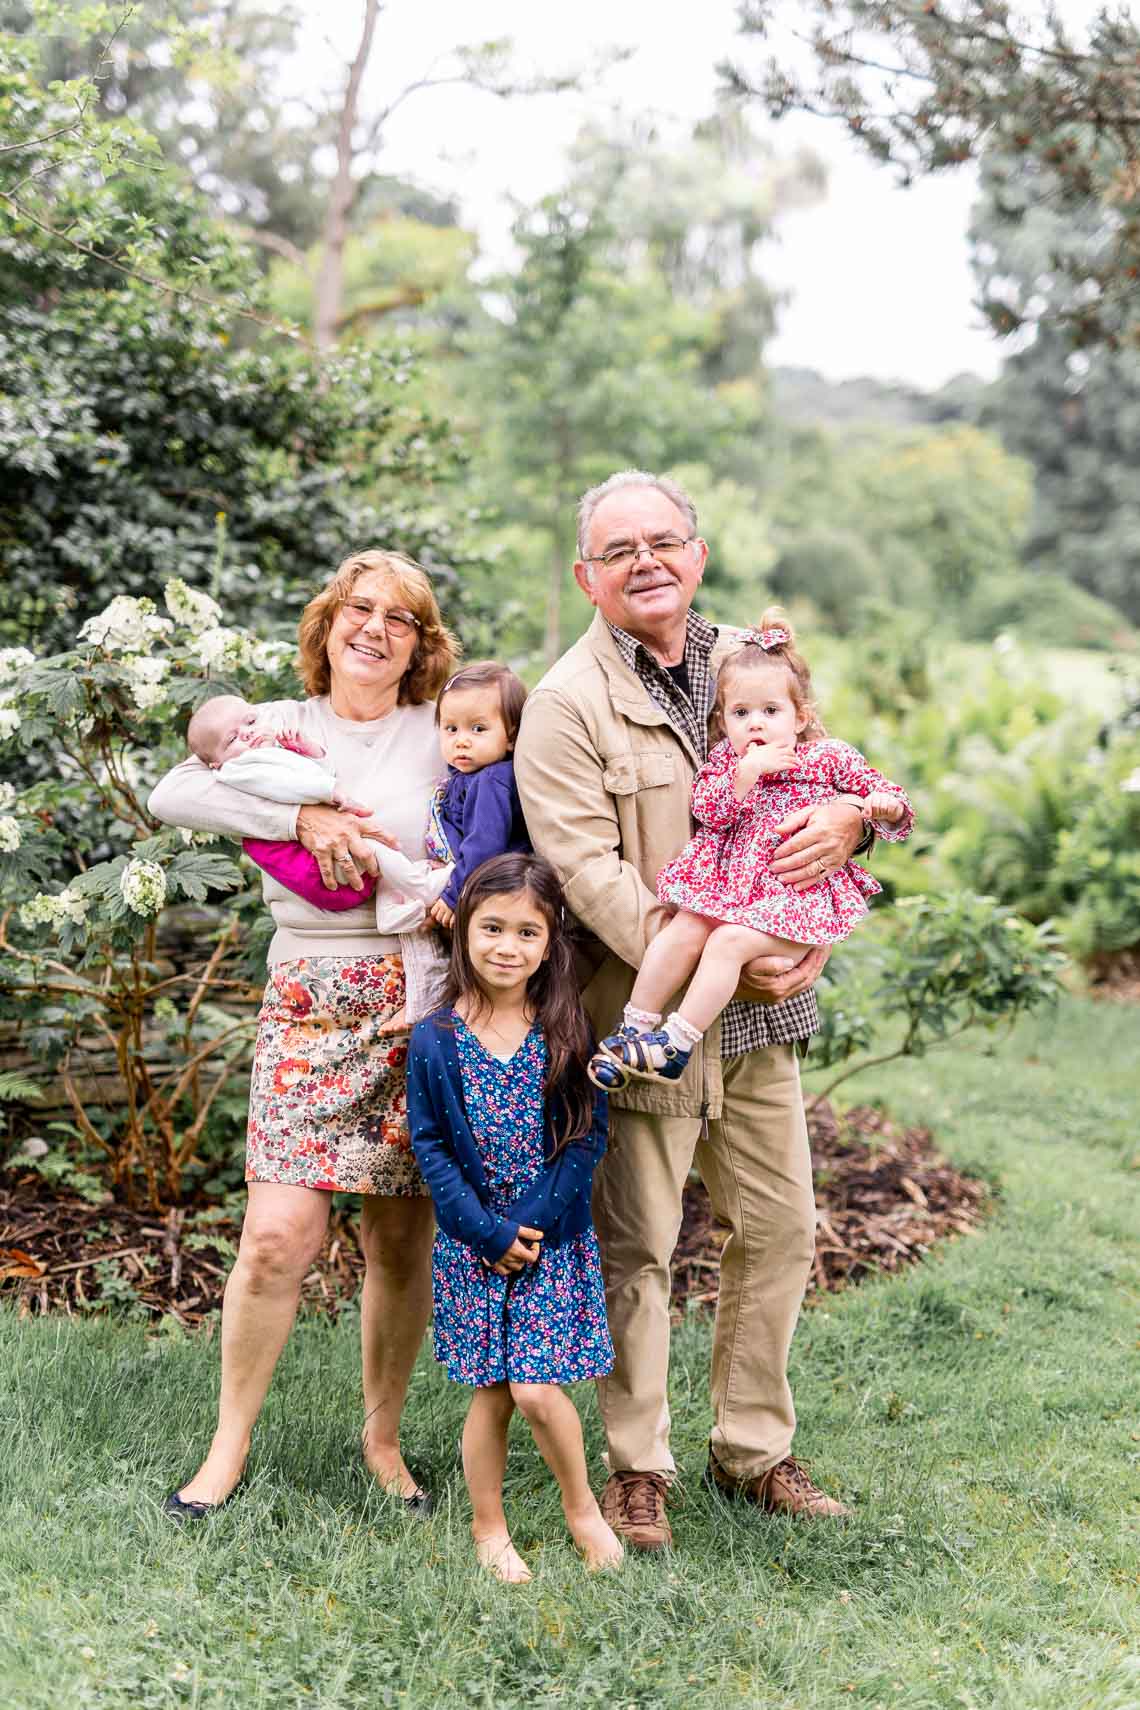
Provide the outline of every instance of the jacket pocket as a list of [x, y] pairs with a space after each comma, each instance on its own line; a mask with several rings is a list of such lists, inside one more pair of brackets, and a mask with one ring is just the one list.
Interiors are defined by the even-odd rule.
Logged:
[[673, 784], [677, 775], [675, 755], [667, 751], [647, 750], [615, 756], [609, 761], [603, 774], [603, 784], [608, 793], [618, 796], [629, 795], [646, 788]]

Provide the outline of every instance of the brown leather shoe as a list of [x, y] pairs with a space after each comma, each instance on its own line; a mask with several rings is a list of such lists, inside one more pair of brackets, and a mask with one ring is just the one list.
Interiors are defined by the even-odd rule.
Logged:
[[668, 1482], [659, 1472], [619, 1471], [611, 1474], [604, 1488], [600, 1504], [603, 1517], [612, 1529], [636, 1549], [653, 1552], [671, 1547], [672, 1533], [665, 1511]]
[[840, 1519], [849, 1517], [851, 1510], [814, 1485], [801, 1465], [792, 1457], [787, 1457], [762, 1474], [749, 1479], [737, 1480], [724, 1470], [710, 1452], [705, 1480], [720, 1493], [747, 1501], [767, 1511], [803, 1517], [822, 1517]]

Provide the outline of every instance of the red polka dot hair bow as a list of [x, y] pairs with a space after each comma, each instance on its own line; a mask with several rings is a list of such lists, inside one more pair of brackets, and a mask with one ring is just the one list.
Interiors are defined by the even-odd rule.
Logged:
[[766, 629], [747, 628], [742, 632], [744, 644], [757, 645], [766, 652], [788, 644], [790, 640], [789, 632], [780, 626]]

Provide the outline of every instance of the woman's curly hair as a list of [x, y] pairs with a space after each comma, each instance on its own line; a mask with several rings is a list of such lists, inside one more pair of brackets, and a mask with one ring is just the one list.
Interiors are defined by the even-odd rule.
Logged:
[[399, 685], [398, 704], [417, 705], [434, 700], [441, 686], [455, 669], [461, 647], [456, 637], [445, 627], [428, 575], [414, 560], [399, 552], [374, 549], [356, 553], [344, 560], [318, 594], [304, 607], [299, 626], [300, 674], [308, 696], [327, 695], [332, 681], [326, 643], [334, 620], [361, 576], [374, 571], [386, 576], [399, 599], [420, 622], [411, 662]]

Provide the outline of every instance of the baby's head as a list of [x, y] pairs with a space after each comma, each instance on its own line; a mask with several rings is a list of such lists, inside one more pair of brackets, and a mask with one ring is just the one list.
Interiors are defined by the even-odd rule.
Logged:
[[826, 735], [814, 703], [809, 668], [796, 647], [792, 624], [780, 607], [770, 607], [764, 613], [757, 628], [744, 632], [748, 639], [724, 660], [719, 672], [712, 716], [714, 740], [727, 736], [738, 755], [754, 741], [806, 742]]
[[527, 691], [523, 683], [508, 667], [494, 661], [477, 661], [463, 667], [446, 680], [437, 700], [436, 717], [444, 762], [464, 773], [472, 773], [506, 757], [513, 751]]
[[190, 751], [212, 769], [217, 769], [227, 760], [264, 741], [266, 733], [265, 723], [255, 708], [241, 697], [221, 694], [209, 700], [195, 712], [188, 725], [187, 740]]

